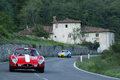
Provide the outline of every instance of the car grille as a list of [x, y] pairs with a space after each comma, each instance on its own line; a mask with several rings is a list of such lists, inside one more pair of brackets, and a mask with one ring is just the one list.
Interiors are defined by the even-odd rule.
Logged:
[[24, 67], [32, 67], [34, 65], [30, 64], [23, 64]]

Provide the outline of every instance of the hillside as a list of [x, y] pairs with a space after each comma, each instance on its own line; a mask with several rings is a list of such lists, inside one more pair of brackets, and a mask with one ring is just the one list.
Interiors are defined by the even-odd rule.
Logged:
[[100, 27], [110, 29], [116, 31], [116, 32], [119, 38], [120, 34], [120, 8], [119, 3], [120, 5], [120, 0], [1, 0], [0, 3], [0, 16], [0, 36], [7, 36], [3, 33], [12, 33], [17, 32], [26, 28], [27, 27], [32, 27], [36, 24], [48, 26], [49, 26], [53, 25], [51, 23], [53, 19], [53, 16], [57, 16], [57, 20], [61, 20], [67, 18], [69, 18], [82, 21], [84, 25], [96, 27]]
[[9, 38], [4, 37], [0, 39], [0, 44], [30, 44], [34, 46], [39, 45], [48, 45], [49, 46], [50, 45], [55, 46], [59, 46], [63, 47], [64, 46], [77, 47], [86, 47], [84, 46], [79, 45], [75, 44], [67, 44], [58, 42], [48, 39], [46, 39], [34, 36], [26, 35], [12, 34], [12, 36], [11, 34]]

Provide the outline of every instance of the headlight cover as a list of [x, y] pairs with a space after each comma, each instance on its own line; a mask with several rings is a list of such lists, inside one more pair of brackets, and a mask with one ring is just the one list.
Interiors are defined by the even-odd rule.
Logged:
[[17, 58], [12, 58], [12, 62], [14, 63], [17, 63]]
[[38, 62], [40, 64], [41, 64], [45, 61], [43, 59], [39, 59]]

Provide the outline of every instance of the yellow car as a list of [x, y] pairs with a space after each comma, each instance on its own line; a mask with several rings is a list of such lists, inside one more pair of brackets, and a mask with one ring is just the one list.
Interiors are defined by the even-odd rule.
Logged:
[[63, 50], [59, 52], [58, 53], [58, 58], [61, 57], [70, 57], [71, 59], [71, 52], [67, 50]]

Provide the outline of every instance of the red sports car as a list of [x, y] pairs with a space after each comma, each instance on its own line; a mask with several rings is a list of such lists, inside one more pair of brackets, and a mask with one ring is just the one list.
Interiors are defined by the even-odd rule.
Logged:
[[10, 54], [9, 61], [9, 71], [12, 72], [15, 70], [13, 69], [34, 69], [40, 72], [41, 73], [45, 72], [44, 71], [45, 63], [44, 57], [39, 55], [38, 51], [34, 48], [16, 48], [13, 54], [11, 56]]

